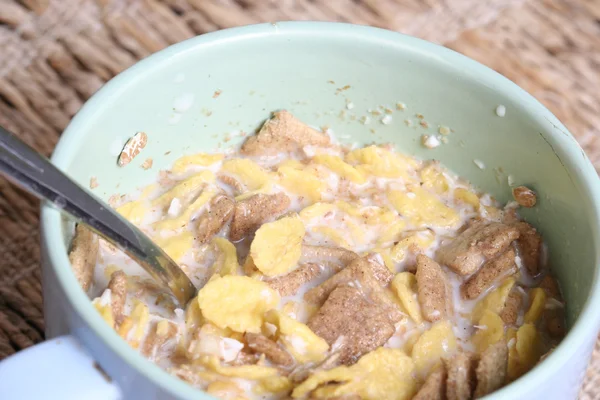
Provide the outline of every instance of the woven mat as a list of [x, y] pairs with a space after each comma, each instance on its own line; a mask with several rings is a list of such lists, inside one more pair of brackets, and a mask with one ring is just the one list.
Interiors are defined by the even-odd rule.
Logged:
[[[103, 83], [138, 60], [171, 44], [205, 32], [239, 25], [280, 20], [328, 20], [372, 25], [399, 31], [439, 43], [463, 53], [497, 70], [534, 95], [553, 111], [578, 139], [600, 171], [600, 2], [596, 0], [279, 0], [0, 0], [0, 124], [14, 132], [42, 153], [50, 154], [61, 132], [78, 109]], [[0, 179], [0, 348], [0, 359], [43, 340], [44, 327], [39, 264], [38, 231], [38, 201]], [[600, 398], [600, 340], [579, 398], [587, 400]]]

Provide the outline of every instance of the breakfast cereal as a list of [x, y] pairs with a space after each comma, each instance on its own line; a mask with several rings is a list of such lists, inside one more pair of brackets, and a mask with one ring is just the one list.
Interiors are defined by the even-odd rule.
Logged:
[[[184, 308], [131, 259], [78, 224], [69, 259], [76, 277], [101, 316], [132, 348], [173, 375], [220, 399], [237, 399], [468, 400], [489, 394], [531, 370], [565, 335], [564, 304], [558, 284], [549, 271], [549, 257], [540, 232], [519, 217], [518, 206], [535, 206], [535, 192], [518, 187], [514, 191], [517, 201], [505, 207], [435, 161], [424, 161], [396, 152], [391, 145], [341, 145], [329, 129], [313, 129], [286, 111], [278, 111], [235, 152], [186, 154], [174, 162], [169, 170], [160, 172], [157, 182], [136, 194], [113, 197], [111, 203], [122, 216], [139, 227], [175, 260], [199, 290], [195, 298]], [[141, 135], [118, 160], [123, 166], [143, 148]], [[442, 140], [451, 132], [448, 128], [439, 127]]]

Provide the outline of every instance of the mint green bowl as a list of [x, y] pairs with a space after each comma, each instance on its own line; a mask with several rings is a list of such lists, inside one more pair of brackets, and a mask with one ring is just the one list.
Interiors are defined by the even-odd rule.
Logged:
[[[142, 61], [112, 80], [88, 101], [69, 126], [57, 146], [51, 161], [86, 186], [94, 175], [100, 186], [93, 191], [105, 200], [115, 193], [124, 193], [157, 180], [157, 173], [183, 154], [215, 149], [228, 132], [254, 130], [273, 110], [286, 109], [313, 126], [329, 125], [339, 137], [351, 142], [394, 142], [399, 150], [423, 158], [435, 158], [504, 202], [511, 198], [506, 176], [511, 175], [517, 184], [526, 184], [538, 192], [539, 205], [522, 213], [527, 220], [538, 227], [548, 243], [553, 271], [561, 282], [567, 304], [569, 334], [555, 352], [524, 377], [486, 398], [491, 399], [566, 399], [575, 397], [598, 331], [600, 320], [599, 250], [598, 246], [600, 189], [597, 173], [568, 130], [534, 98], [499, 74], [451, 50], [393, 32], [367, 27], [332, 23], [288, 22], [231, 29], [203, 35], [173, 46]], [[42, 207], [45, 311], [48, 337], [73, 334], [118, 384], [125, 398], [161, 398], [206, 399], [210, 398], [170, 375], [144, 359], [116, 335], [97, 314], [70, 271], [67, 255], [69, 227], [54, 208]], [[114, 152], [121, 141], [139, 131], [147, 132], [149, 144], [129, 166], [118, 169]], [[448, 143], [431, 150], [422, 147], [419, 136], [436, 132], [439, 124], [453, 129]], [[392, 122], [386, 126], [373, 116], [368, 126], [350, 118], [363, 116], [381, 104], [393, 109]], [[419, 126], [415, 113], [423, 114], [430, 126], [429, 130]], [[155, 164], [149, 171], [139, 165], [150, 156]], [[497, 105], [505, 105], [507, 116], [500, 118], [495, 112]], [[185, 108], [193, 93], [192, 106], [179, 116], [173, 110]], [[406, 111], [395, 110], [396, 102], [406, 103]], [[241, 137], [234, 135], [229, 144], [239, 144]], [[481, 170], [473, 160], [481, 160], [486, 166]], [[409, 128], [403, 120], [410, 119], [415, 126]], [[346, 102], [352, 102], [355, 107], [348, 111]]]

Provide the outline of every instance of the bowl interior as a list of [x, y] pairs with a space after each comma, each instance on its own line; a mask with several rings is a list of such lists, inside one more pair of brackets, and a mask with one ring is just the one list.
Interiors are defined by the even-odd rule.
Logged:
[[[246, 35], [215, 34], [209, 39], [197, 38], [195, 43], [176, 46], [134, 67], [112, 82], [86, 106], [85, 112], [70, 127], [53, 160], [87, 188], [91, 177], [96, 177], [99, 186], [92, 192], [105, 199], [116, 193], [124, 193], [157, 180], [159, 171], [183, 155], [241, 143], [240, 131], [251, 132], [265, 120], [273, 110], [287, 109], [307, 123], [316, 126], [328, 126], [345, 142], [393, 142], [400, 151], [426, 159], [437, 159], [504, 203], [512, 198], [508, 178], [537, 190], [538, 206], [521, 214], [543, 234], [548, 244], [552, 269], [559, 279], [566, 299], [569, 326], [576, 320], [595, 282], [597, 225], [597, 215], [584, 178], [594, 171], [573, 139], [553, 116], [513, 84], [479, 65], [452, 52], [411, 38], [369, 28], [354, 27], [349, 29], [316, 24], [317, 30], [284, 23], [246, 30]], [[148, 133], [148, 146], [125, 168], [117, 168], [116, 157], [124, 140], [139, 131]], [[421, 146], [421, 135], [437, 133], [439, 125], [451, 128], [447, 143], [432, 150]], [[385, 114], [380, 106], [391, 109], [391, 123], [380, 122]], [[153, 158], [153, 167], [145, 171], [140, 165], [148, 158]], [[506, 115], [500, 118], [495, 112], [498, 105], [505, 106]], [[416, 114], [421, 114], [429, 127], [422, 127]], [[396, 108], [398, 101], [407, 105], [403, 111]], [[374, 115], [374, 109], [384, 114]]]

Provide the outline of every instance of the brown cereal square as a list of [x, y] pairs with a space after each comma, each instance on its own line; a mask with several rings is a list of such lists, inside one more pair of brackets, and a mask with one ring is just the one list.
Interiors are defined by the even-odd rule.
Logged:
[[84, 225], [78, 224], [75, 229], [75, 234], [72, 243], [72, 247], [69, 254], [69, 258], [73, 272], [83, 290], [87, 292], [91, 285], [98, 255], [99, 243], [96, 235]]
[[232, 199], [224, 195], [217, 195], [210, 201], [209, 209], [200, 216], [198, 220], [197, 234], [196, 239], [203, 243], [209, 240], [214, 235], [220, 231], [233, 215], [235, 203]]
[[231, 225], [229, 236], [232, 241], [236, 242], [254, 233], [262, 224], [271, 219], [277, 218], [289, 207], [290, 203], [289, 197], [283, 193], [270, 194], [257, 194], [236, 203]]
[[245, 335], [245, 339], [249, 348], [255, 352], [260, 354], [264, 354], [268, 360], [275, 364], [285, 367], [291, 367], [294, 363], [293, 357], [280, 345], [272, 340], [261, 334], [251, 333], [247, 332]]
[[296, 269], [282, 276], [267, 280], [266, 283], [273, 289], [279, 292], [280, 296], [288, 296], [296, 294], [300, 287], [320, 275], [323, 271], [319, 265], [311, 263], [308, 263], [300, 266]]
[[509, 249], [498, 257], [485, 263], [483, 267], [467, 280], [461, 287], [461, 293], [463, 298], [471, 300], [476, 298], [489, 288], [497, 279], [511, 275], [517, 272], [517, 267], [515, 261], [515, 250]]
[[475, 375], [476, 357], [474, 354], [465, 352], [460, 352], [444, 362], [447, 370], [446, 395], [448, 400], [470, 400], [475, 386]]
[[445, 367], [443, 365], [434, 371], [435, 372], [430, 373], [422, 387], [419, 390], [412, 400], [446, 400], [446, 383], [447, 375]]
[[488, 347], [482, 354], [476, 369], [477, 384], [475, 389], [474, 398], [479, 398], [491, 393], [503, 386], [507, 375], [508, 357], [508, 348], [506, 342], [501, 341]]
[[446, 318], [450, 313], [452, 308], [451, 303], [451, 294], [448, 281], [446, 276], [440, 265], [430, 258], [420, 253], [417, 257], [417, 267], [416, 274], [418, 298], [423, 316], [428, 322], [434, 322]]

